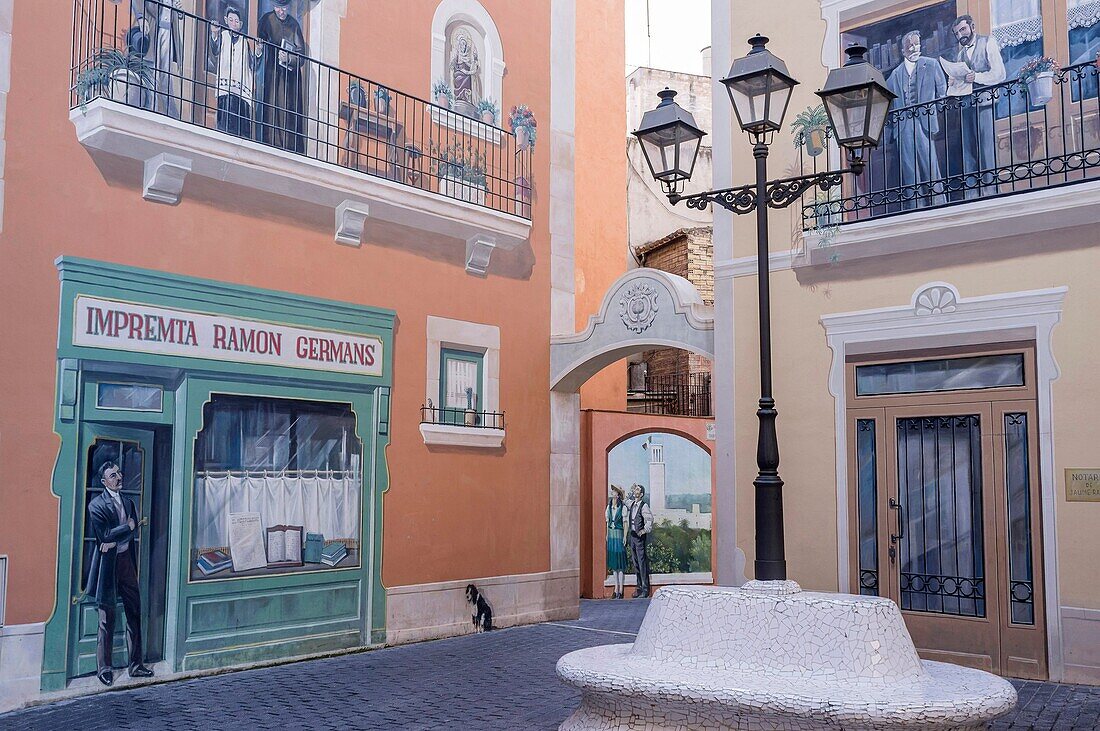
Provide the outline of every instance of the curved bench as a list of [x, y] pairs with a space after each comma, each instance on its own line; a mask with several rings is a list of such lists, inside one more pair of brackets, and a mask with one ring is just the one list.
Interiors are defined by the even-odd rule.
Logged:
[[655, 594], [633, 645], [610, 645], [579, 650], [562, 657], [556, 666], [560, 678], [582, 690], [582, 705], [561, 727], [562, 731], [661, 729], [941, 729], [981, 728], [1016, 705], [1016, 692], [1006, 680], [988, 673], [945, 663], [920, 661], [896, 603], [876, 597], [802, 592], [794, 582], [750, 582], [741, 588], [697, 587], [665, 587]]

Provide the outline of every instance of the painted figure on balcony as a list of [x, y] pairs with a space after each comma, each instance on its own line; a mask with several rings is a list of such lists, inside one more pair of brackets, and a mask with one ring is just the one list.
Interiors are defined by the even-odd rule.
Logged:
[[[962, 145], [962, 174], [973, 174], [989, 171], [996, 167], [993, 103], [992, 93], [982, 93], [981, 87], [996, 85], [1006, 80], [1006, 72], [999, 44], [993, 36], [977, 35], [972, 15], [962, 15], [955, 20], [952, 29], [958, 43], [955, 61], [966, 65], [970, 70], [964, 77], [964, 83], [976, 85], [971, 94], [963, 98], [961, 112], [958, 116]], [[967, 199], [996, 193], [996, 186], [987, 184], [993, 182], [993, 175], [987, 172], [980, 180], [984, 185], [979, 189], [970, 181], [966, 191]]]
[[[940, 111], [934, 107], [916, 107], [895, 115], [898, 119], [888, 121], [885, 132], [888, 149], [896, 155], [902, 186], [910, 186], [938, 180], [943, 176], [933, 137], [939, 132]], [[921, 55], [921, 34], [913, 29], [902, 38], [903, 61], [892, 71], [887, 80], [887, 86], [897, 97], [895, 108], [912, 107], [930, 102], [945, 96], [947, 88], [946, 78], [939, 62]], [[912, 208], [922, 205], [940, 205], [946, 202], [943, 194], [928, 196], [926, 190], [906, 191], [903, 208]]]
[[152, 67], [154, 111], [176, 118], [180, 118], [179, 65], [182, 61], [181, 25], [184, 18], [181, 0], [164, 0], [160, 3], [153, 0], [131, 0], [131, 10], [138, 26], [151, 40], [145, 56]]
[[211, 25], [211, 35], [210, 52], [216, 61], [217, 87], [217, 128], [223, 132], [247, 138], [252, 136], [253, 73], [262, 51], [253, 47], [251, 41], [241, 34], [243, 23], [241, 10], [231, 5], [226, 8], [222, 28]]
[[273, 9], [261, 17], [258, 24], [258, 36], [264, 42], [262, 54], [263, 87], [258, 118], [262, 142], [297, 153], [305, 153], [304, 78], [307, 70], [303, 68], [306, 45], [301, 25], [289, 12], [290, 0], [272, 0]]
[[449, 69], [456, 110], [471, 117], [475, 114], [477, 105], [482, 99], [481, 76], [481, 64], [477, 48], [469, 29], [460, 26], [452, 35]]

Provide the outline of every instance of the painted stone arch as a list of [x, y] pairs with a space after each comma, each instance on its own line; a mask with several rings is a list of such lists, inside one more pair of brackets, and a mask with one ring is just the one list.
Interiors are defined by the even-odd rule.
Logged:
[[573, 335], [553, 337], [551, 347], [551, 388], [560, 392], [576, 392], [584, 382], [611, 363], [634, 354], [657, 348], [680, 348], [713, 359], [713, 308], [704, 305], [698, 291], [687, 279], [654, 269], [638, 268], [625, 273], [609, 288], [598, 312], [591, 317], [585, 331]]
[[478, 57], [478, 71], [475, 75], [480, 99], [491, 99], [502, 107], [502, 85], [505, 68], [503, 48], [500, 36], [490, 15], [477, 0], [442, 0], [434, 13], [431, 30], [431, 83], [443, 78], [450, 83], [449, 63], [456, 44], [464, 37], [468, 38]]

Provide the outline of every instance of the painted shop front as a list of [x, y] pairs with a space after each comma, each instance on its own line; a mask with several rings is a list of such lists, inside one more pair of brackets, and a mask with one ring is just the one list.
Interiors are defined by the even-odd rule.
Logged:
[[[103, 568], [89, 507], [103, 493], [112, 469], [121, 473], [121, 499], [132, 501], [136, 525], [130, 547], [137, 578], [144, 659], [159, 675], [215, 668], [381, 643], [386, 637], [385, 591], [381, 579], [381, 508], [388, 477], [384, 447], [388, 444], [394, 312], [74, 258], [58, 259], [61, 287], [55, 429], [61, 440], [52, 486], [60, 505], [56, 606], [46, 626], [42, 690], [60, 690], [73, 678], [96, 674], [98, 617], [93, 576]], [[127, 665], [126, 606], [119, 600], [114, 626], [113, 665]]]

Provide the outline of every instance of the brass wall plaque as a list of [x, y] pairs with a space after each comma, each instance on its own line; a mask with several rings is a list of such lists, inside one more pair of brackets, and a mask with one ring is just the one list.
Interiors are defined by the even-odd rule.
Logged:
[[1100, 468], [1090, 469], [1081, 469], [1065, 468], [1065, 477], [1066, 497], [1067, 501], [1083, 502], [1100, 502]]

